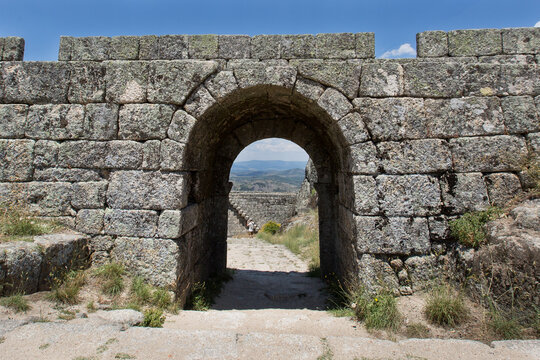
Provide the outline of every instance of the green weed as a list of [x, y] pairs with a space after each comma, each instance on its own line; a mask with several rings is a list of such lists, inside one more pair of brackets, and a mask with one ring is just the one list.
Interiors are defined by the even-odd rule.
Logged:
[[125, 269], [123, 265], [118, 263], [109, 263], [102, 266], [95, 270], [95, 275], [103, 280], [104, 280], [101, 286], [101, 289], [103, 293], [108, 295], [115, 296], [119, 294], [123, 291], [124, 287], [124, 283], [123, 276], [125, 273]]
[[465, 304], [462, 294], [457, 292], [448, 285], [441, 285], [433, 289], [428, 297], [424, 311], [428, 320], [437, 325], [453, 327], [462, 323], [468, 318], [469, 311]]
[[78, 303], [79, 301], [78, 295], [82, 287], [86, 281], [86, 274], [82, 271], [71, 271], [66, 274], [64, 280], [59, 284], [54, 284], [51, 292], [48, 296], [49, 299], [60, 303], [73, 305]]
[[190, 310], [205, 311], [209, 309], [214, 302], [214, 300], [219, 294], [224, 283], [232, 279], [232, 276], [228, 271], [220, 275], [212, 277], [205, 282], [198, 282], [194, 284], [189, 297], [186, 303], [186, 309]]
[[23, 296], [22, 294], [16, 294], [11, 296], [5, 297], [0, 299], [0, 305], [13, 309], [16, 312], [25, 312], [29, 310], [31, 308], [27, 301]]
[[459, 218], [449, 222], [451, 236], [463, 245], [476, 248], [485, 243], [485, 238], [486, 236], [484, 228], [485, 224], [490, 221], [495, 219], [502, 214], [502, 209], [495, 207], [491, 207], [484, 211], [470, 212], [466, 213]]
[[163, 326], [165, 320], [165, 316], [163, 316], [163, 310], [154, 308], [153, 309], [149, 309], [144, 312], [144, 319], [140, 326], [147, 327], [162, 327], [162, 324]]
[[139, 304], [145, 304], [149, 303], [152, 297], [152, 287], [146, 283], [142, 277], [136, 277], [132, 279], [131, 292], [134, 301]]

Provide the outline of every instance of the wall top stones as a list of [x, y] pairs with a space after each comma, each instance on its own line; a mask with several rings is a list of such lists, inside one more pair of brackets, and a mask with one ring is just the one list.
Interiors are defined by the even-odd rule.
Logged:
[[17, 37], [5, 37], [0, 39], [0, 61], [23, 61], [25, 42], [23, 38]]

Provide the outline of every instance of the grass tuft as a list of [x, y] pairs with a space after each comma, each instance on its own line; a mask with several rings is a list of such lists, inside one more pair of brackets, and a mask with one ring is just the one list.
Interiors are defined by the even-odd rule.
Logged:
[[486, 239], [486, 235], [484, 227], [487, 222], [495, 219], [502, 214], [503, 211], [497, 207], [491, 207], [484, 211], [470, 212], [466, 213], [459, 218], [449, 222], [451, 236], [460, 243], [466, 246], [476, 248], [485, 243]]
[[448, 285], [442, 285], [433, 289], [428, 297], [424, 311], [428, 320], [434, 324], [442, 326], [448, 326], [452, 327], [460, 324], [468, 318], [469, 310], [466, 306], [462, 294], [457, 292]]
[[16, 312], [25, 312], [29, 310], [31, 308], [27, 301], [23, 296], [22, 294], [16, 294], [11, 296], [5, 297], [0, 299], [0, 305], [13, 309]]
[[431, 333], [428, 327], [421, 323], [410, 323], [412, 324], [408, 324], [405, 328], [404, 334], [409, 338], [426, 338], [430, 337]]
[[79, 299], [78, 295], [82, 287], [86, 281], [86, 274], [82, 271], [71, 271], [66, 274], [64, 280], [59, 284], [55, 284], [53, 285], [51, 293], [48, 295], [49, 299], [60, 303], [72, 305], [79, 303]]
[[124, 266], [118, 263], [110, 263], [101, 266], [95, 271], [95, 275], [103, 280], [104, 280], [101, 286], [101, 289], [103, 293], [108, 295], [115, 296], [121, 293], [124, 289], [124, 285], [123, 276], [126, 272]]
[[155, 327], [159, 328], [163, 325], [165, 320], [165, 316], [163, 316], [163, 310], [155, 308], [151, 308], [153, 309], [149, 309], [144, 312], [144, 319], [140, 326], [145, 327]]

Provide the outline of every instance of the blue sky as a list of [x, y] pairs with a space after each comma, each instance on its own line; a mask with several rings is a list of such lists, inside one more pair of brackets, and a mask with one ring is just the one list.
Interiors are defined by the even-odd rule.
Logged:
[[[401, 0], [323, 0], [150, 0], [0, 0], [0, 36], [20, 36], [26, 39], [25, 60], [57, 60], [59, 36], [98, 36], [165, 34], [288, 34], [342, 32], [375, 32], [377, 57], [409, 57], [415, 54], [415, 37], [418, 32], [429, 30], [444, 30], [482, 28], [526, 27], [540, 25], [540, 0], [456, 0], [452, 1], [432, 0], [407, 1]], [[270, 150], [280, 148], [271, 140], [259, 150], [265, 156], [272, 152], [280, 159], [289, 159], [291, 154]]]

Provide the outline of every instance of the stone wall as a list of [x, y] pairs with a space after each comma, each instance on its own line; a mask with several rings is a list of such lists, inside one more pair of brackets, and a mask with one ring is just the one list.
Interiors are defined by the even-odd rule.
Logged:
[[2, 38], [0, 72], [0, 202], [22, 201], [39, 216], [60, 218], [91, 237], [94, 260], [117, 259], [155, 284], [172, 286], [184, 298], [192, 283], [225, 268], [229, 169], [239, 152], [251, 142], [268, 137], [286, 138], [303, 147], [312, 159], [318, 175], [321, 263], [323, 273], [352, 274], [371, 284], [376, 277], [407, 293], [413, 279], [392, 265], [412, 258], [437, 257], [447, 244], [448, 220], [465, 212], [504, 202], [530, 185], [520, 166], [522, 159], [540, 152], [539, 110], [540, 106], [540, 28], [424, 32], [417, 36], [418, 59], [374, 60], [374, 34], [343, 34], [236, 36], [190, 35], [127, 37], [62, 38], [58, 62], [22, 62], [22, 39]]

